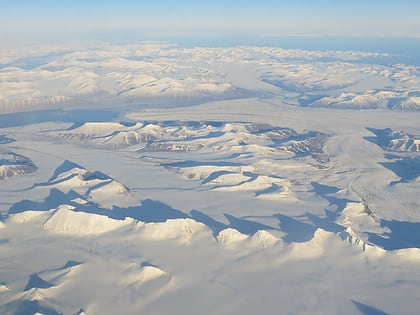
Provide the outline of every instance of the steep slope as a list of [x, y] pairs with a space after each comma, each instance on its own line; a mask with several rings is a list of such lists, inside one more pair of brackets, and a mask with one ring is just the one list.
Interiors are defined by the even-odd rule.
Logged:
[[60, 205], [46, 221], [44, 222], [43, 227], [47, 230], [55, 233], [71, 235], [78, 237], [101, 234], [112, 231], [119, 228], [129, 226], [134, 224], [134, 220], [131, 219], [119, 220], [112, 219], [106, 216], [90, 213], [76, 212], [74, 207], [67, 205]]
[[27, 157], [7, 150], [0, 150], [0, 180], [10, 178], [16, 176], [20, 176], [32, 173], [36, 171], [37, 169], [36, 165]]
[[130, 189], [104, 173], [97, 171], [92, 172], [77, 164], [70, 161], [66, 160], [56, 170], [53, 175], [47, 183], [40, 183], [39, 186], [47, 186], [58, 189], [66, 193], [70, 191], [74, 191], [82, 195], [87, 199], [105, 207], [111, 206], [114, 204], [133, 204], [135, 201], [132, 196]]
[[375, 134], [377, 138], [376, 143], [384, 149], [388, 151], [401, 152], [420, 152], [420, 135], [416, 135], [407, 133], [403, 131], [393, 131], [391, 128], [381, 129], [368, 128], [368, 130]]

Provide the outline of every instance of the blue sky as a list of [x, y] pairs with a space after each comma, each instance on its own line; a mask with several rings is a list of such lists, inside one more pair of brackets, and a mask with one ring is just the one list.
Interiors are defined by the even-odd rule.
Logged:
[[10, 39], [19, 36], [76, 36], [92, 37], [121, 32], [134, 32], [148, 38], [166, 38], [208, 36], [296, 36], [337, 36], [420, 37], [420, 1], [416, 0], [354, 0], [350, 1], [328, 0], [250, 1], [246, 0], [232, 1], [186, 1], [153, 0], [145, 1], [121, 0], [71, 0], [0, 0], [0, 38]]

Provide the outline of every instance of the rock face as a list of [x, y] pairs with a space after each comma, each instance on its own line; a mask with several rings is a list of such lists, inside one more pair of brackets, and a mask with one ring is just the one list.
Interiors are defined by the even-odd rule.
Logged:
[[390, 128], [382, 129], [367, 128], [377, 136], [377, 144], [381, 146], [384, 150], [399, 152], [420, 152], [420, 135], [415, 135], [407, 133], [403, 131], [394, 131]]
[[31, 173], [35, 172], [37, 169], [36, 165], [28, 158], [22, 155], [9, 151], [0, 151], [0, 180], [10, 178], [16, 176], [20, 176]]
[[307, 154], [318, 155], [323, 154], [323, 147], [329, 135], [314, 131], [299, 133], [292, 129], [264, 124], [243, 122], [227, 123], [212, 121], [143, 121], [131, 124], [102, 122], [88, 122], [65, 130], [55, 131], [48, 133], [53, 137], [68, 141], [82, 141], [91, 145], [105, 147], [110, 147], [115, 149], [133, 146], [138, 146], [140, 152], [189, 152], [193, 151], [214, 152], [247, 153], [262, 155], [271, 155], [280, 152], [287, 152], [297, 154]]

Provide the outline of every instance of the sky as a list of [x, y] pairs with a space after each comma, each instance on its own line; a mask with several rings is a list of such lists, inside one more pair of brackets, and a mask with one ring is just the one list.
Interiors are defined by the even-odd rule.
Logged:
[[145, 39], [154, 39], [185, 37], [222, 37], [249, 36], [253, 37], [302, 36], [312, 37], [323, 36], [396, 37], [420, 37], [420, 1], [416, 0], [356, 0], [348, 1], [332, 0], [254, 1], [243, 0], [233, 1], [223, 0], [201, 1], [187, 1], [151, 0], [145, 1], [123, 0], [74, 0], [70, 1], [44, 0], [0, 0], [0, 40], [56, 38], [83, 39], [104, 39], [132, 34]]

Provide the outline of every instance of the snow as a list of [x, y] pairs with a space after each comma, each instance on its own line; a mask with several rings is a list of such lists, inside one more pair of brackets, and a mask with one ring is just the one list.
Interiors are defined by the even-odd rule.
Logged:
[[9, 289], [6, 285], [2, 284], [0, 286], [0, 293], [4, 292], [9, 290]]
[[377, 136], [377, 144], [383, 148], [389, 151], [402, 152], [420, 152], [420, 135], [415, 135], [407, 133], [403, 131], [396, 132], [389, 128], [383, 129], [384, 130], [369, 128], [369, 130]]
[[[377, 52], [289, 50], [267, 47], [183, 48], [165, 44], [146, 43], [137, 45], [94, 45], [88, 49], [50, 47], [51, 51], [63, 51], [44, 64], [26, 71], [12, 64], [29, 52], [2, 52], [1, 59], [10, 66], [0, 68], [0, 257], [0, 314], [16, 314], [25, 307], [35, 314], [168, 314], [249, 314], [272, 313], [303, 314], [353, 314], [364, 313], [415, 314], [419, 308], [418, 290], [420, 283], [418, 264], [420, 258], [419, 157], [418, 67], [410, 65], [383, 65]], [[51, 112], [54, 107], [67, 108]], [[45, 53], [48, 49], [30, 53]]]
[[[167, 102], [176, 102], [177, 98], [188, 102], [197, 98], [201, 100], [235, 98], [252, 93], [269, 93], [298, 106], [300, 101], [310, 106], [365, 109], [370, 108], [383, 108], [419, 110], [418, 96], [410, 95], [411, 90], [417, 90], [419, 80], [417, 75], [418, 70], [409, 65], [393, 65], [367, 64], [359, 61], [369, 58], [380, 60], [388, 55], [378, 53], [292, 50], [270, 47], [233, 47], [209, 49], [195, 48], [179, 48], [171, 45], [146, 43], [144, 44], [113, 47], [99, 45], [91, 50], [81, 49], [59, 54], [48, 62], [36, 68], [28, 70], [12, 66], [17, 53], [4, 51], [2, 55], [11, 62], [11, 66], [1, 68], [2, 84], [0, 91], [0, 108], [5, 111], [25, 110], [63, 104], [82, 104], [87, 101], [116, 104], [163, 99]], [[151, 56], [138, 56], [139, 51], [154, 51]], [[286, 93], [299, 93], [294, 102]], [[44, 53], [47, 47], [40, 50]]]
[[234, 243], [240, 242], [245, 240], [248, 239], [248, 236], [242, 233], [237, 230], [231, 228], [227, 228], [219, 232], [217, 236], [217, 241], [221, 243], [227, 245]]
[[19, 213], [14, 214], [9, 216], [7, 221], [19, 223], [24, 223], [28, 221], [31, 221], [38, 218], [41, 218], [41, 220], [45, 220], [45, 216], [52, 215], [50, 214], [54, 211], [53, 210], [43, 211], [36, 211], [26, 210], [26, 211]]
[[149, 266], [145, 265], [146, 266], [142, 266], [138, 272], [136, 279], [138, 281], [143, 282], [147, 282], [154, 279], [167, 275], [167, 273], [161, 269], [157, 267], [153, 266]]
[[162, 222], [142, 224], [141, 225], [140, 233], [143, 238], [151, 240], [175, 240], [181, 243], [189, 243], [198, 234], [203, 232], [210, 236], [210, 233], [203, 224], [190, 219], [169, 219], [168, 221]]
[[265, 230], [258, 230], [251, 238], [251, 240], [258, 244], [260, 244], [265, 247], [272, 246], [280, 241], [280, 239], [276, 237], [269, 232]]
[[113, 220], [105, 216], [96, 215], [92, 214], [74, 211], [73, 207], [66, 205], [62, 205], [43, 223], [43, 228], [54, 233], [85, 236], [94, 235], [105, 233], [124, 227], [126, 227], [134, 224], [134, 220], [128, 218], [122, 221], [120, 220]]

